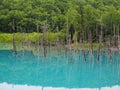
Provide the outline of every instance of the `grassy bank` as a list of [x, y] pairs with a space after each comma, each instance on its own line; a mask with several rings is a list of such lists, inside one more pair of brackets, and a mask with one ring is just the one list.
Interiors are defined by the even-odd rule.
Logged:
[[[39, 41], [37, 40], [42, 40], [43, 34], [42, 33], [38, 33], [35, 32], [31, 33], [23, 33], [25, 34], [21, 33], [15, 33], [15, 39], [16, 43], [21, 43], [22, 41], [23, 40], [25, 41], [23, 42], [28, 42], [29, 41], [34, 42], [32, 43]], [[45, 37], [48, 42], [54, 42], [57, 40], [58, 36], [62, 42], [65, 38], [65, 35], [62, 33], [48, 33], [50, 32], [46, 33], [46, 36]], [[13, 34], [7, 33], [0, 33], [0, 43], [12, 43], [13, 39]]]
[[[23, 39], [26, 44], [27, 47], [29, 41], [30, 41], [34, 44], [36, 42], [40, 41], [41, 42], [43, 38], [43, 33], [38, 33], [35, 32], [31, 33], [23, 33], [25, 34], [21, 33], [15, 33], [15, 40], [18, 47], [19, 47], [19, 44], [21, 48], [22, 43], [22, 41]], [[7, 33], [0, 33], [0, 49], [12, 49], [13, 48], [12, 44], [13, 40], [13, 34]], [[57, 33], [53, 33], [49, 32], [47, 34], [46, 32], [45, 40], [46, 38], [47, 42], [50, 42], [55, 44], [55, 41], [56, 43], [58, 36], [61, 42], [62, 40], [62, 43], [65, 39], [65, 34], [61, 32]], [[81, 49], [81, 46], [79, 42], [77, 45], [73, 43], [74, 44], [71, 44], [72, 49]], [[99, 45], [98, 43], [94, 42], [93, 45], [94, 50], [97, 50]], [[85, 49], [89, 50], [89, 45], [91, 45], [87, 42], [85, 42], [84, 45]], [[104, 50], [106, 46], [103, 42], [103, 48]], [[65, 45], [68, 47], [69, 49], [69, 45]]]

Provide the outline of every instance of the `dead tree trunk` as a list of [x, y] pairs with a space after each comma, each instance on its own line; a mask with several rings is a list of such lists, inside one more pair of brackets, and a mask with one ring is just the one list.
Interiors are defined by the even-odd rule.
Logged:
[[93, 44], [92, 35], [90, 31], [89, 42], [89, 48], [92, 60], [94, 63], [94, 57], [93, 48]]
[[15, 35], [14, 31], [15, 33], [15, 22], [13, 18], [13, 26], [12, 24], [13, 30], [13, 46], [14, 54], [17, 55], [16, 44]]
[[71, 45], [72, 41], [71, 39], [71, 35], [70, 34], [69, 41], [69, 46], [70, 56], [70, 60], [72, 63], [72, 49]]
[[78, 45], [77, 47], [78, 43], [77, 32], [75, 28], [75, 37], [76, 35], [75, 40], [75, 51], [77, 54], [79, 50], [78, 49]]
[[21, 27], [22, 35], [22, 48], [24, 51], [24, 32]]
[[98, 52], [98, 61], [100, 61], [100, 58], [102, 54], [102, 42], [103, 36], [102, 38], [103, 34], [103, 33], [102, 29], [103, 31], [102, 23], [102, 14], [101, 17], [101, 23], [100, 21], [101, 25], [101, 29], [99, 37], [99, 41]]
[[38, 49], [37, 48], [38, 52], [39, 54], [40, 48], [40, 42], [39, 29], [39, 25], [37, 23], [36, 25], [38, 37], [37, 47]]
[[107, 47], [108, 53], [110, 60], [111, 63], [112, 61], [112, 54], [111, 50], [111, 46], [110, 42], [111, 44], [110, 40], [110, 38], [107, 43]]
[[119, 32], [120, 34], [119, 28], [119, 24], [117, 28], [117, 34], [118, 32], [117, 37], [117, 47], [119, 51], [120, 49], [120, 37]]
[[[60, 42], [59, 37], [58, 35], [56, 45], [58, 53], [58, 57], [59, 56], [61, 51], [60, 52], [61, 47], [60, 49]], [[59, 32], [58, 27], [57, 28], [57, 32]]]
[[102, 54], [102, 35], [99, 35], [99, 40], [98, 53], [98, 59], [97, 60], [99, 61]]
[[46, 40], [47, 42], [46, 38], [47, 26], [47, 19], [46, 22], [43, 27], [43, 46], [44, 52], [44, 56], [46, 59], [47, 51], [47, 44]]
[[81, 50], [83, 54], [84, 59], [85, 63], [87, 61], [86, 58], [86, 53], [84, 43], [84, 41], [83, 36], [80, 40]]

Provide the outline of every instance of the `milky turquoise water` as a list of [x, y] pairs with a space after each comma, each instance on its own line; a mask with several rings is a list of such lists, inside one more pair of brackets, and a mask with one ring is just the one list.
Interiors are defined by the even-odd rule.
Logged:
[[21, 85], [36, 86], [49, 87], [53, 87], [60, 88], [58, 87], [71, 88], [94, 88], [111, 87], [117, 85], [119, 86], [120, 84], [120, 56], [119, 52], [113, 52], [112, 55], [112, 59], [110, 60], [108, 53], [104, 51], [102, 54], [102, 55], [99, 62], [97, 60], [97, 52], [94, 52], [94, 60], [92, 60], [89, 52], [87, 52], [86, 57], [86, 63], [84, 60], [83, 54], [81, 51], [77, 52], [72, 51], [72, 55], [71, 57], [69, 52], [66, 54], [63, 50], [61, 53], [59, 57], [58, 54], [58, 53], [53, 50], [49, 52], [48, 53], [46, 58], [44, 57], [43, 56], [43, 52], [40, 52], [39, 55], [35, 55], [30, 51], [24, 51], [24, 53], [21, 51], [20, 50], [16, 56], [15, 56], [12, 50], [0, 50], [0, 83], [2, 83], [6, 82], [8, 84], [17, 85]]

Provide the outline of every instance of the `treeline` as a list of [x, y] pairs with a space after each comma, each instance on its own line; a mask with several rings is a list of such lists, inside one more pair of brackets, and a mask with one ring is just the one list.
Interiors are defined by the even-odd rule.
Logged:
[[26, 33], [35, 32], [43, 32], [43, 26], [46, 22], [47, 23], [47, 27], [49, 32], [61, 32], [70, 35], [72, 40], [74, 40], [75, 37], [79, 38], [77, 40], [79, 41], [79, 39], [81, 36], [85, 36], [82, 38], [87, 39], [88, 39], [90, 34], [92, 35], [93, 40], [97, 40], [96, 39], [101, 32], [102, 31], [103, 38], [108, 37], [114, 36], [118, 34], [119, 34], [120, 20], [120, 0], [0, 0], [0, 32], [5, 32], [9, 33], [16, 32], [28, 32]]

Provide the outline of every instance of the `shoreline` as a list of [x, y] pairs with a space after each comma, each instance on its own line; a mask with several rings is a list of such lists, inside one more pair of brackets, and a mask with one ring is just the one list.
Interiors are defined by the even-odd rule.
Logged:
[[22, 85], [14, 84], [16, 85], [12, 84], [9, 84], [5, 82], [4, 83], [0, 83], [0, 89], [3, 90], [43, 90], [43, 88], [46, 90], [68, 90], [66, 89], [73, 90], [119, 90], [120, 88], [120, 86], [119, 85], [107, 86], [99, 87], [87, 88], [83, 88], [85, 87], [81, 88], [71, 88], [63, 87], [59, 87], [45, 86], [47, 87], [40, 86], [26, 85], [28, 84]]
[[[76, 46], [71, 44], [71, 46], [67, 45], [58, 44], [60, 45], [56, 46], [58, 45], [50, 45], [52, 46], [47, 45], [46, 48], [58, 49], [56, 48], [64, 49], [66, 48], [68, 50], [83, 51], [82, 50], [88, 51], [91, 50], [87, 45], [83, 50], [80, 46]], [[26, 44], [25, 46], [24, 44], [24, 48], [22, 48], [22, 44], [18, 44], [18, 42], [16, 46], [18, 51], [20, 50], [20, 51], [24, 49], [25, 50], [32, 50], [33, 49], [37, 50], [38, 48], [38, 46], [34, 44], [31, 44], [30, 46]], [[13, 50], [13, 44], [11, 43], [0, 43], [0, 50]], [[113, 51], [120, 51], [120, 48], [116, 47], [111, 47], [110, 50]], [[102, 47], [102, 51], [107, 51], [108, 50], [107, 47]], [[97, 47], [93, 47], [93, 51], [98, 51], [98, 48]], [[43, 48], [43, 46], [41, 45], [39, 45], [39, 49]]]

